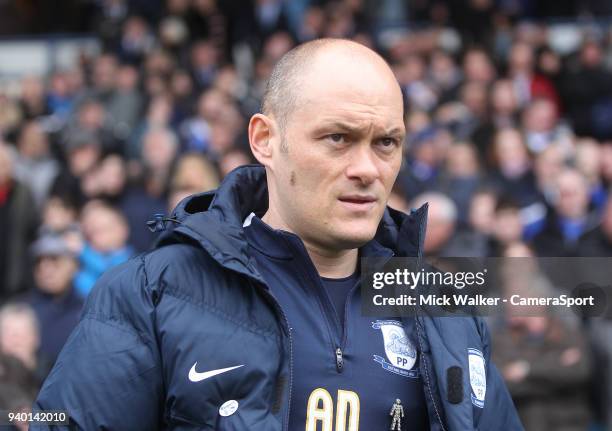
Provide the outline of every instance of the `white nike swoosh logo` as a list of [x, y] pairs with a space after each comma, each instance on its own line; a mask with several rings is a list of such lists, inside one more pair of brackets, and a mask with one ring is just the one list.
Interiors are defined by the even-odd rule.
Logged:
[[193, 382], [198, 382], [220, 374], [239, 368], [245, 365], [240, 365], [226, 368], [218, 369], [200, 373], [196, 371], [197, 362], [195, 362], [189, 372], [189, 380]]

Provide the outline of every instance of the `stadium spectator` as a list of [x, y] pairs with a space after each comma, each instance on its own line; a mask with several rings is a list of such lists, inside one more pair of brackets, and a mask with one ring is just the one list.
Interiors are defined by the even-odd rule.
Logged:
[[476, 148], [471, 143], [460, 143], [450, 146], [446, 155], [445, 166], [444, 172], [440, 180], [439, 189], [452, 199], [457, 207], [458, 215], [458, 221], [462, 226], [467, 223], [470, 202], [473, 195], [479, 186], [483, 179], [482, 172], [480, 165]]
[[240, 166], [245, 165], [252, 163], [252, 158], [243, 150], [236, 148], [234, 148], [225, 153], [219, 162], [219, 172], [221, 177], [224, 177], [230, 172], [234, 169]]
[[137, 65], [141, 63], [146, 54], [152, 50], [155, 45], [155, 37], [150, 30], [147, 22], [141, 16], [130, 16], [123, 25], [122, 34], [117, 49], [119, 59], [125, 63]]
[[[117, 57], [113, 53], [107, 52], [94, 59], [93, 64], [93, 68], [91, 76], [91, 89], [89, 93], [91, 100], [97, 99], [104, 102], [107, 102], [113, 94], [115, 88], [117, 76], [118, 62]], [[83, 112], [81, 115], [85, 115]]]
[[47, 135], [36, 121], [32, 121], [23, 125], [17, 144], [17, 151], [14, 158], [14, 172], [15, 178], [28, 187], [32, 193], [36, 203], [37, 208], [41, 208], [45, 201], [55, 178], [58, 175], [60, 167], [58, 162], [54, 158], [51, 153]]
[[82, 247], [83, 239], [80, 227], [78, 223], [78, 210], [76, 202], [68, 196], [52, 195], [47, 200], [43, 209], [41, 223], [38, 233], [39, 238], [49, 235], [59, 237], [65, 242], [72, 252], [77, 254]]
[[[18, 358], [10, 354], [0, 353], [0, 408], [6, 411], [17, 412], [29, 412], [34, 401], [40, 384], [33, 372], [26, 367]], [[17, 429], [21, 430], [28, 431], [27, 423], [26, 425]]]
[[565, 78], [561, 87], [564, 95], [564, 104], [567, 108], [569, 117], [572, 121], [575, 130], [578, 135], [590, 135], [602, 139], [611, 139], [612, 131], [610, 124], [606, 119], [610, 118], [610, 108], [612, 97], [612, 72], [604, 65], [602, 49], [598, 42], [588, 38], [579, 50], [577, 64], [572, 68], [568, 68]]
[[21, 97], [19, 101], [21, 106], [21, 110], [25, 118], [29, 120], [48, 115], [50, 111], [45, 98], [45, 88], [42, 79], [38, 76], [28, 76], [23, 79], [21, 83]]
[[15, 302], [6, 304], [0, 308], [0, 356], [4, 355], [13, 357], [19, 360], [22, 365], [33, 374], [36, 384], [40, 385], [48, 373], [52, 364], [45, 357], [41, 355], [39, 350], [40, 344], [40, 329], [38, 320], [34, 311], [28, 304], [21, 302]]
[[33, 198], [29, 188], [13, 178], [13, 163], [10, 149], [7, 145], [0, 142], [0, 245], [0, 289], [2, 298], [6, 300], [11, 295], [26, 288], [30, 278], [29, 273], [29, 266], [28, 249], [29, 245], [34, 239], [38, 222]]
[[597, 256], [597, 257], [612, 256], [612, 196], [608, 196], [607, 202], [603, 210], [602, 220], [600, 225], [596, 228], [588, 232], [582, 237], [577, 246], [577, 256]]
[[607, 196], [607, 192], [602, 181], [601, 168], [602, 170], [602, 152], [601, 147], [597, 141], [591, 138], [583, 138], [576, 141], [575, 148], [575, 164], [577, 169], [585, 178], [588, 184], [590, 206], [597, 210], [601, 209], [606, 202]]
[[142, 142], [147, 133], [153, 129], [164, 129], [172, 127], [175, 107], [171, 98], [166, 95], [160, 95], [152, 98], [149, 102], [147, 112], [132, 132], [128, 142], [127, 147], [124, 152], [125, 156], [130, 160], [140, 160], [142, 149]]
[[129, 230], [126, 220], [120, 211], [100, 201], [91, 201], [84, 208], [81, 217], [81, 223], [85, 240], [82, 248], [79, 253], [80, 270], [75, 277], [75, 286], [79, 294], [83, 297], [87, 296], [100, 276], [109, 269], [127, 260], [133, 254], [132, 250], [127, 244]]
[[417, 196], [429, 190], [436, 189], [440, 179], [440, 175], [444, 160], [442, 152], [436, 142], [436, 135], [441, 131], [433, 127], [426, 127], [413, 134], [408, 146], [406, 153], [406, 160], [398, 177], [398, 181], [405, 192], [408, 199], [413, 199]]
[[191, 72], [193, 81], [200, 91], [208, 89], [212, 84], [216, 76], [220, 54], [215, 46], [212, 42], [205, 40], [201, 40], [194, 44], [191, 51]]
[[60, 351], [79, 319], [83, 301], [76, 291], [73, 286], [73, 278], [78, 268], [77, 255], [61, 237], [49, 234], [39, 238], [33, 245], [33, 256], [36, 260], [34, 271], [35, 288], [31, 290], [22, 300], [31, 306], [36, 314], [40, 330], [40, 343], [38, 353], [51, 363], [54, 363]]
[[128, 223], [130, 232], [129, 243], [137, 252], [146, 250], [154, 237], [146, 228], [146, 222], [151, 219], [154, 214], [165, 212], [172, 173], [179, 149], [179, 141], [174, 132], [169, 128], [153, 127], [144, 134], [140, 157], [132, 166], [132, 172], [127, 173], [131, 177], [120, 200], [119, 205]]
[[490, 103], [492, 110], [490, 121], [491, 121], [490, 127], [495, 128], [518, 127], [518, 109], [519, 109], [517, 97], [513, 90], [512, 81], [507, 79], [498, 79], [494, 83], [490, 93]]
[[116, 134], [120, 139], [125, 140], [129, 135], [137, 124], [141, 115], [144, 102], [143, 97], [138, 88], [139, 72], [134, 66], [124, 65], [118, 68], [115, 89], [108, 102], [107, 107], [108, 114], [115, 124]]
[[493, 144], [494, 167], [491, 171], [489, 180], [499, 195], [507, 196], [516, 201], [522, 207], [530, 204], [537, 200], [538, 196], [535, 184], [535, 179], [532, 170], [532, 164], [531, 157], [525, 144], [523, 137], [518, 129], [508, 128], [503, 128], [496, 133]]
[[428, 75], [428, 79], [438, 95], [440, 103], [444, 103], [455, 99], [462, 80], [461, 72], [452, 55], [444, 50], [436, 50], [432, 55], [429, 66]]
[[55, 72], [51, 78], [51, 82], [47, 94], [47, 98], [51, 114], [53, 115], [63, 124], [74, 108], [74, 102], [75, 96], [73, 91], [70, 87], [69, 77], [69, 73], [65, 72]]
[[542, 201], [549, 204], [555, 200], [556, 196], [556, 182], [559, 174], [563, 171], [567, 157], [562, 149], [557, 145], [552, 145], [547, 147], [535, 157], [534, 164], [534, 172], [536, 179], [536, 184]]
[[602, 181], [608, 189], [612, 183], [612, 141], [606, 141], [601, 146], [601, 156], [600, 160], [601, 164], [601, 171]]
[[521, 241], [523, 236], [523, 224], [521, 219], [520, 208], [514, 201], [502, 198], [496, 203], [492, 235], [493, 241], [492, 245], [493, 247], [492, 254], [499, 255], [504, 249], [510, 245]]
[[534, 53], [534, 49], [532, 45], [523, 41], [519, 41], [514, 44], [511, 49], [509, 54], [508, 75], [513, 82], [514, 90], [520, 107], [526, 107], [532, 100], [539, 99], [549, 100], [554, 105], [555, 111], [559, 109], [559, 97], [556, 90], [551, 82], [546, 77], [541, 75], [536, 72]]
[[464, 80], [466, 82], [478, 82], [487, 85], [493, 82], [497, 74], [497, 72], [488, 53], [483, 48], [473, 47], [465, 51], [462, 64], [463, 68]]
[[123, 158], [115, 154], [110, 154], [101, 160], [89, 171], [84, 176], [82, 180], [82, 189], [88, 199], [96, 199], [103, 198], [115, 204], [120, 203], [127, 183], [127, 169]]
[[[580, 333], [575, 318], [570, 320], [565, 315], [557, 315], [550, 308], [534, 306], [527, 309], [508, 305], [504, 318], [492, 323], [492, 332], [496, 342], [493, 352], [493, 357], [505, 378], [524, 426], [526, 430], [558, 430], [577, 431], [587, 429], [591, 418], [588, 386], [590, 381], [591, 357], [587, 341]], [[550, 284], [532, 260], [509, 261], [510, 269], [504, 287], [508, 296], [514, 294], [545, 297], [550, 295]], [[520, 242], [508, 244], [503, 253], [506, 257], [533, 257], [531, 250]]]
[[497, 203], [497, 197], [492, 190], [482, 189], [475, 192], [471, 200], [469, 210], [469, 225], [471, 229], [485, 235], [489, 235], [493, 232], [495, 217], [495, 210]]
[[463, 256], [478, 257], [496, 256], [496, 250], [493, 238], [493, 234], [496, 222], [495, 211], [498, 198], [492, 190], [485, 189], [481, 189], [474, 192], [469, 203], [467, 219], [467, 223], [459, 228], [455, 236], [455, 241], [464, 244], [463, 248], [465, 251]]
[[216, 171], [213, 165], [203, 156], [197, 153], [187, 153], [180, 158], [177, 162], [176, 168], [171, 183], [171, 189], [188, 191], [191, 194], [199, 193], [217, 188], [219, 184], [219, 179]]
[[576, 256], [579, 245], [585, 234], [596, 228], [599, 221], [598, 215], [589, 211], [589, 188], [586, 178], [576, 170], [572, 168], [566, 168], [557, 176], [555, 193], [556, 197], [553, 210], [548, 212], [546, 227], [537, 235], [533, 239], [534, 248], [539, 256]]
[[57, 194], [65, 196], [72, 196], [80, 207], [85, 202], [86, 197], [82, 182], [84, 177], [96, 166], [102, 155], [101, 143], [96, 135], [90, 132], [82, 130], [73, 130], [62, 139], [63, 149], [63, 153], [66, 160], [66, 168], [61, 170], [60, 174], [56, 177], [53, 185], [51, 189], [51, 194]]

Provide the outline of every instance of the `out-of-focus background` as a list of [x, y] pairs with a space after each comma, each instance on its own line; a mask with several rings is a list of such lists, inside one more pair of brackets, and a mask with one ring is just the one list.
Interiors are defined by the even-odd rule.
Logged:
[[[352, 38], [379, 51], [391, 63], [408, 101], [405, 162], [390, 203], [403, 211], [427, 201], [430, 205], [426, 251], [429, 256], [612, 256], [612, 231], [612, 0], [597, 0], [0, 0], [0, 304], [0, 409], [27, 409], [75, 324], [88, 293], [102, 272], [149, 247], [154, 237], [145, 224], [157, 213], [167, 213], [186, 195], [215, 188], [229, 170], [252, 161], [245, 131], [249, 116], [258, 111], [265, 82], [276, 60], [298, 43], [320, 37]], [[567, 319], [543, 312], [541, 317], [510, 317], [491, 320], [495, 360], [506, 380], [528, 431], [606, 430], [612, 422], [612, 322], [605, 319]], [[540, 276], [537, 283], [554, 291], [555, 286]]]

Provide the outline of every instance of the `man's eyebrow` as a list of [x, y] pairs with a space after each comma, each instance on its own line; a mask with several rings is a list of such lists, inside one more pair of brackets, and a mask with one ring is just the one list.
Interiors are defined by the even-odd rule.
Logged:
[[[352, 125], [354, 124], [338, 121], [330, 121], [322, 124], [316, 128], [317, 131], [321, 131], [329, 129], [333, 129], [349, 133], [361, 132], [368, 129], [368, 127], [360, 126]], [[406, 133], [404, 128], [395, 127], [391, 129], [381, 133], [377, 133], [377, 135], [388, 136], [402, 136]]]
[[331, 121], [327, 122], [324, 122], [315, 128], [318, 130], [322, 130], [331, 129], [343, 131], [348, 132], [356, 132], [364, 130], [365, 128], [348, 123], [339, 121]]
[[385, 132], [385, 135], [390, 136], [402, 136], [406, 134], [406, 132], [404, 128], [399, 128], [397, 127]]

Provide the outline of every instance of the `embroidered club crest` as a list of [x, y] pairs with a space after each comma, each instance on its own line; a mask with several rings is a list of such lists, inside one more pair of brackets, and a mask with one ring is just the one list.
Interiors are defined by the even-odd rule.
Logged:
[[407, 336], [401, 323], [393, 320], [387, 320], [381, 321], [372, 322], [372, 328], [381, 330], [382, 334], [386, 358], [378, 355], [373, 355], [374, 361], [378, 363], [386, 370], [406, 377], [417, 378], [419, 375], [418, 370], [412, 370], [417, 358], [417, 352]]
[[470, 385], [472, 390], [471, 397], [472, 403], [479, 408], [483, 408], [485, 399], [486, 389], [486, 382], [485, 361], [482, 352], [476, 349], [470, 348], [468, 350]]

